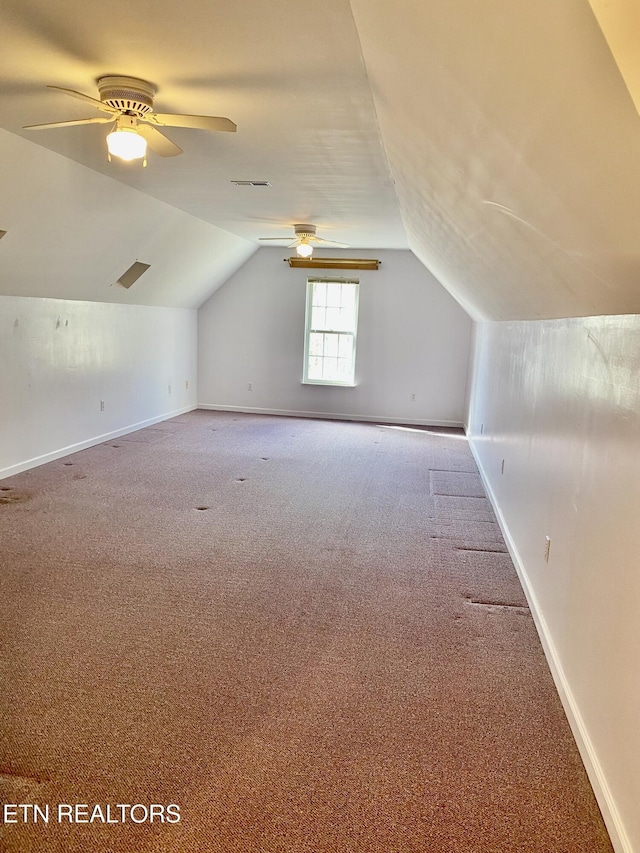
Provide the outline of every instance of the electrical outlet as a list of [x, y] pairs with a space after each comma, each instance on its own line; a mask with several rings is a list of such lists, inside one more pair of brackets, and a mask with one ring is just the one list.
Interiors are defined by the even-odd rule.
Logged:
[[416, 397], [416, 395], [417, 394], [413, 393], [411, 395], [411, 401], [415, 401]]
[[253, 391], [253, 383], [251, 382], [249, 382], [247, 388], [248, 391]]
[[171, 384], [169, 384], [168, 387], [168, 394], [171, 394], [172, 392]]
[[185, 380], [185, 390], [188, 390], [189, 386], [189, 380]]
[[549, 563], [550, 551], [550, 547], [551, 541], [549, 536], [545, 536], [545, 545], [544, 556], [545, 562]]
[[100, 400], [100, 411], [104, 411], [105, 409], [105, 404], [104, 400]]

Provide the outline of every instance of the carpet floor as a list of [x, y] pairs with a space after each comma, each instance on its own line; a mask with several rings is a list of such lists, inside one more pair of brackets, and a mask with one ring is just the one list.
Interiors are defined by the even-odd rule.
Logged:
[[196, 411], [0, 481], [0, 586], [1, 670], [0, 797], [5, 806], [0, 831], [0, 850], [12, 853], [492, 853], [602, 853], [613, 850], [547, 666], [528, 606], [462, 432]]

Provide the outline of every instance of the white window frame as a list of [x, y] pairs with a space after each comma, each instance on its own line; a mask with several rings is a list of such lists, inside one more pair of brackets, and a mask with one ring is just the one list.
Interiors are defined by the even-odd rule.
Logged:
[[[305, 322], [304, 354], [303, 375], [302, 384], [355, 387], [355, 370], [357, 339], [358, 311], [359, 303], [359, 279], [352, 279], [319, 277], [307, 278]], [[352, 362], [351, 366], [353, 378], [349, 381], [343, 381], [335, 379], [323, 379], [309, 378], [310, 342], [310, 335], [314, 332], [329, 334], [333, 332], [337, 334], [349, 334], [352, 338]], [[315, 283], [340, 284], [347, 284], [356, 287], [355, 304], [355, 319], [353, 331], [336, 330], [329, 328], [313, 329], [311, 325], [313, 314], [312, 308], [314, 287]]]

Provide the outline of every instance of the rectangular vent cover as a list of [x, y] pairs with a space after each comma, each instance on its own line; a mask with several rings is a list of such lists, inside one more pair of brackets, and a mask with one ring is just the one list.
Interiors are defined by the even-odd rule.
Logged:
[[131, 266], [117, 281], [117, 283], [126, 288], [130, 288], [151, 265], [136, 261]]
[[232, 180], [231, 183], [236, 186], [264, 187], [270, 187], [271, 185], [269, 181], [261, 180]]

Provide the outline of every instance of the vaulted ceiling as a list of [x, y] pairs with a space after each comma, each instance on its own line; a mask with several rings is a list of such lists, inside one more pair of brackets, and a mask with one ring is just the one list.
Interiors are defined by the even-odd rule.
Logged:
[[[286, 234], [294, 222], [313, 222], [321, 235], [360, 248], [410, 248], [473, 317], [497, 319], [640, 312], [640, 253], [635, 245], [640, 218], [640, 119], [587, 0], [532, 0], [524, 5], [507, 0], [325, 0], [321, 5], [279, 0], [236, 0], [225, 3], [111, 0], [110, 4], [4, 0], [1, 11], [0, 96], [1, 201], [0, 293], [197, 306], [260, 246], [258, 237]], [[48, 83], [97, 96], [96, 79], [106, 73], [141, 77], [157, 85], [156, 107], [162, 111], [228, 116], [239, 126], [236, 134], [184, 129], [166, 131], [185, 153], [177, 158], [149, 157], [149, 167], [106, 161], [106, 124], [33, 131], [23, 125], [93, 116], [92, 106], [45, 87]], [[135, 292], [112, 286], [122, 271], [137, 259], [153, 264], [146, 285]], [[269, 181], [270, 187], [236, 187], [233, 180]]]

